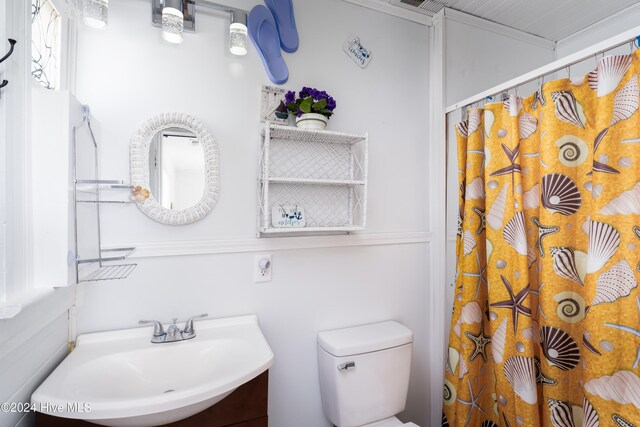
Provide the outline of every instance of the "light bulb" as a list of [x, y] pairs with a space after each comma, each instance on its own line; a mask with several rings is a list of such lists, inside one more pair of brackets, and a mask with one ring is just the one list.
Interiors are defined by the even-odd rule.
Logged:
[[230, 10], [230, 28], [229, 49], [231, 54], [238, 56], [242, 56], [247, 54], [247, 42], [248, 38], [247, 21], [247, 15], [244, 11], [237, 9]]
[[105, 29], [108, 23], [108, 0], [83, 0], [82, 6], [83, 18], [83, 22], [90, 27], [98, 29]]
[[247, 54], [247, 34], [248, 36], [247, 26], [241, 23], [232, 23], [230, 26], [230, 40], [229, 49], [231, 54], [238, 56], [243, 56]]
[[165, 41], [176, 44], [182, 43], [183, 39], [184, 17], [182, 11], [172, 7], [165, 6], [162, 11], [162, 36]]

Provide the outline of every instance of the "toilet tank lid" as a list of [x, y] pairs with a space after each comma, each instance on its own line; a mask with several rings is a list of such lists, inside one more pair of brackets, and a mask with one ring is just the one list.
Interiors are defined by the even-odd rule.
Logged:
[[386, 321], [383, 322], [321, 332], [318, 335], [318, 343], [321, 348], [334, 356], [348, 356], [382, 350], [407, 344], [413, 341], [413, 332], [405, 326], [395, 321]]

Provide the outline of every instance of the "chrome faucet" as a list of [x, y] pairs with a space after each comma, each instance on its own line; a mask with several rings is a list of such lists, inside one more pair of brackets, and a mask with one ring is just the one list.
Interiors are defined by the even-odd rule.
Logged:
[[177, 318], [174, 318], [171, 325], [167, 328], [166, 333], [161, 322], [154, 320], [140, 320], [138, 324], [153, 324], [154, 326], [153, 335], [151, 341], [153, 343], [164, 343], [175, 342], [192, 339], [196, 336], [195, 330], [193, 324], [195, 320], [208, 317], [208, 314], [202, 314], [190, 317], [185, 323], [183, 331], [177, 325]]

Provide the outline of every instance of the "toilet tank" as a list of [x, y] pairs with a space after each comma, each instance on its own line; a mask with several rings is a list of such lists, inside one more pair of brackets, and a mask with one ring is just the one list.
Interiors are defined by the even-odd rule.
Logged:
[[359, 426], [391, 417], [404, 410], [408, 389], [410, 373], [413, 334], [405, 325], [392, 321], [378, 323], [322, 332], [318, 333], [318, 357], [321, 394], [324, 413], [335, 426], [342, 427], [350, 427]]

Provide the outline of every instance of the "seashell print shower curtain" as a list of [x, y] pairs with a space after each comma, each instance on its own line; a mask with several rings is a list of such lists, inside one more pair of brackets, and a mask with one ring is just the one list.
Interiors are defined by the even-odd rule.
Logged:
[[596, 69], [580, 80], [551, 81], [525, 100], [515, 97], [468, 111], [468, 119], [457, 125], [459, 177], [458, 259], [454, 309], [445, 378], [443, 425], [466, 427], [517, 426], [590, 427], [601, 426], [640, 427], [640, 204], [640, 52], [601, 59]]

